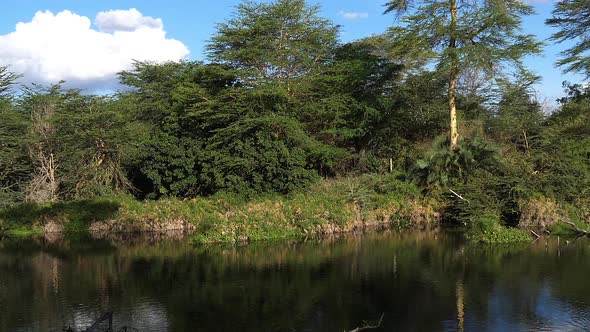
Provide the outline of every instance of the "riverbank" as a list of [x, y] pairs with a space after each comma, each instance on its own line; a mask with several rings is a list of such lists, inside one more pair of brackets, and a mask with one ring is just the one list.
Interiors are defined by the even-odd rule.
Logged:
[[[450, 219], [444, 214], [448, 207], [440, 197], [424, 197], [418, 188], [409, 182], [399, 181], [389, 176], [363, 176], [356, 178], [347, 178], [320, 181], [305, 191], [294, 193], [286, 196], [276, 195], [248, 198], [233, 194], [220, 194], [210, 197], [185, 200], [175, 199], [163, 199], [155, 201], [139, 201], [130, 196], [117, 196], [75, 201], [43, 204], [23, 204], [0, 210], [0, 233], [12, 237], [27, 237], [78, 234], [89, 234], [94, 238], [103, 238], [119, 233], [162, 232], [177, 231], [189, 233], [195, 243], [202, 244], [223, 242], [231, 243], [290, 238], [302, 238], [347, 233], [360, 230], [388, 228], [422, 230], [440, 228], [443, 219]], [[529, 229], [563, 235], [571, 234], [573, 228], [560, 220], [573, 220], [579, 228], [586, 229], [588, 220], [587, 211], [569, 206], [565, 209], [551, 199], [535, 198], [519, 204], [520, 229], [502, 226], [499, 214], [482, 211], [481, 215], [473, 216], [473, 225], [467, 234], [474, 241], [489, 243], [500, 243], [526, 241], [534, 238]]]
[[418, 189], [411, 185], [400, 182], [388, 183], [387, 179], [374, 177], [321, 181], [306, 191], [285, 196], [277, 195], [265, 196], [248, 199], [235, 194], [219, 194], [211, 197], [186, 200], [172, 199], [163, 199], [156, 201], [138, 201], [129, 196], [120, 196], [51, 204], [23, 204], [0, 211], [0, 220], [4, 233], [11, 236], [32, 236], [50, 233], [66, 233], [87, 232], [96, 237], [109, 233], [124, 232], [140, 232], [183, 231], [192, 233], [195, 243], [238, 242], [288, 238], [298, 238], [350, 232], [363, 229], [396, 228], [426, 229], [438, 227], [440, 218], [438, 201], [422, 197]]

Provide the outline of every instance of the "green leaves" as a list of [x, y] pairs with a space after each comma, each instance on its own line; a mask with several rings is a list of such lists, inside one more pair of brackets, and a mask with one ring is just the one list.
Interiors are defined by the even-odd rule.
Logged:
[[30, 175], [31, 169], [31, 164], [28, 157], [27, 138], [29, 127], [28, 119], [26, 115], [14, 109], [12, 104], [8, 101], [0, 98], [0, 131], [0, 206], [16, 202], [23, 199], [23, 193]]
[[341, 158], [343, 154], [339, 149], [326, 145], [310, 135], [295, 115], [300, 114], [296, 109], [298, 103], [282, 89], [243, 86], [230, 78], [227, 67], [186, 62], [185, 63], [156, 65], [139, 63], [134, 70], [123, 74], [124, 80], [138, 88], [125, 97], [134, 101], [134, 108], [138, 114], [146, 114], [141, 119], [151, 125], [153, 132], [142, 161], [141, 171], [153, 187], [152, 197], [168, 196], [193, 197], [197, 195], [209, 195], [221, 191], [232, 191], [250, 194], [268, 192], [286, 193], [302, 187], [317, 178], [317, 171], [332, 168], [336, 158]]
[[500, 162], [498, 150], [487, 142], [479, 138], [473, 139], [467, 139], [461, 142], [457, 151], [449, 151], [446, 147], [445, 137], [439, 137], [433, 144], [432, 150], [427, 153], [424, 158], [417, 161], [414, 171], [415, 175], [420, 183], [425, 187], [446, 186], [455, 183], [460, 183], [479, 170], [494, 172], [499, 168]]
[[31, 170], [31, 166], [28, 156], [26, 136], [29, 128], [28, 118], [26, 114], [16, 111], [13, 99], [8, 93], [18, 76], [8, 71], [6, 67], [0, 67], [0, 179], [0, 207], [23, 199], [23, 192]]
[[578, 72], [590, 77], [590, 40], [588, 36], [590, 33], [590, 3], [585, 0], [563, 0], [556, 3], [556, 6], [553, 12], [553, 17], [547, 20], [545, 23], [560, 30], [551, 36], [551, 40], [561, 43], [568, 41], [575, 41], [574, 45], [567, 49], [561, 53], [562, 57], [556, 64], [563, 67], [566, 72]]
[[214, 61], [232, 66], [240, 72], [240, 80], [251, 86], [272, 86], [284, 89], [292, 95], [300, 94], [305, 84], [304, 76], [317, 74], [321, 68], [332, 59], [337, 43], [338, 28], [328, 20], [319, 17], [320, 8], [316, 6], [308, 6], [304, 0], [277, 0], [269, 3], [246, 1], [237, 6], [237, 11], [234, 17], [225, 23], [218, 24], [216, 33], [212, 38], [208, 46], [209, 58]]
[[0, 98], [6, 98], [9, 94], [11, 88], [15, 83], [15, 81], [21, 76], [14, 73], [10, 72], [6, 66], [0, 66]]
[[[397, 45], [398, 53], [410, 61], [436, 59], [439, 69], [448, 72], [452, 64], [449, 60], [456, 55], [460, 62], [457, 68], [478, 68], [484, 70], [493, 78], [501, 73], [507, 67], [514, 66], [518, 69], [522, 67], [521, 60], [526, 55], [540, 53], [541, 43], [535, 41], [533, 36], [520, 34], [521, 16], [533, 14], [532, 8], [519, 1], [458, 1], [459, 8], [457, 25], [451, 26], [450, 13], [451, 0], [424, 0], [418, 2], [419, 6], [407, 12], [400, 25], [390, 29], [390, 35]], [[408, 1], [394, 1], [389, 3], [388, 12], [406, 13]], [[456, 40], [456, 47], [449, 47], [452, 37]]]

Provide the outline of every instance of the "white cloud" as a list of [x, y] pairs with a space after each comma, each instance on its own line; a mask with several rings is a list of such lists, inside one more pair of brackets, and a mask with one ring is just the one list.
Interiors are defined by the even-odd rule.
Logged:
[[555, 2], [557, 2], [560, 0], [522, 0], [523, 3], [528, 4], [532, 4], [530, 5], [537, 4], [547, 4]]
[[16, 25], [15, 31], [0, 36], [0, 65], [9, 65], [12, 72], [21, 73], [27, 82], [54, 83], [62, 79], [91, 89], [107, 89], [112, 86], [117, 72], [130, 68], [133, 60], [141, 60], [161, 62], [186, 58], [190, 52], [182, 42], [167, 37], [161, 20], [144, 16], [135, 9], [100, 12], [96, 18], [97, 29], [93, 28], [90, 19], [67, 10], [54, 14], [49, 11], [37, 12], [30, 22], [21, 22]]
[[369, 15], [367, 14], [369, 13], [357, 12], [349, 12], [339, 11], [338, 14], [341, 17], [348, 20], [354, 20], [367, 19]]
[[99, 12], [96, 17], [95, 22], [101, 31], [106, 31], [110, 32], [117, 31], [134, 31], [142, 27], [158, 29], [162, 29], [163, 25], [162, 20], [147, 16], [143, 16], [137, 9], [132, 8], [128, 10], [111, 10], [107, 12]]

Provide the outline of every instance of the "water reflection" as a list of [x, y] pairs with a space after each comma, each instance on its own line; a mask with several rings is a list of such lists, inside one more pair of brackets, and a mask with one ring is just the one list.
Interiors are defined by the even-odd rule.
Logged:
[[59, 331], [65, 325], [79, 330], [88, 326], [105, 311], [114, 310], [114, 327], [130, 326], [145, 331], [343, 331], [376, 321], [384, 313], [382, 330], [440, 331], [581, 330], [590, 328], [590, 287], [586, 286], [590, 268], [590, 241], [581, 239], [568, 244], [551, 239], [542, 239], [531, 245], [494, 248], [466, 245], [459, 236], [432, 233], [400, 234], [386, 232], [377, 234], [301, 242], [251, 244], [243, 247], [221, 246], [197, 248], [182, 240], [121, 240], [58, 239], [53, 241], [0, 242], [0, 331]]

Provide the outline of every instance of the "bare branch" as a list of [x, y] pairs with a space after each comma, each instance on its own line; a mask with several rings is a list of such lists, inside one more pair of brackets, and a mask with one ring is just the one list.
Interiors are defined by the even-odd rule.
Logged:
[[578, 226], [573, 223], [573, 222], [562, 219], [560, 219], [560, 221], [570, 226], [574, 231], [580, 235], [590, 236], [590, 232], [579, 228]]
[[375, 329], [380, 328], [384, 317], [384, 313], [382, 313], [377, 325], [366, 325], [362, 327], [358, 327], [348, 332], [357, 332], [369, 329]]
[[470, 202], [467, 200], [463, 197], [454, 191], [455, 190], [449, 189], [450, 192], [460, 199], [466, 202]]

